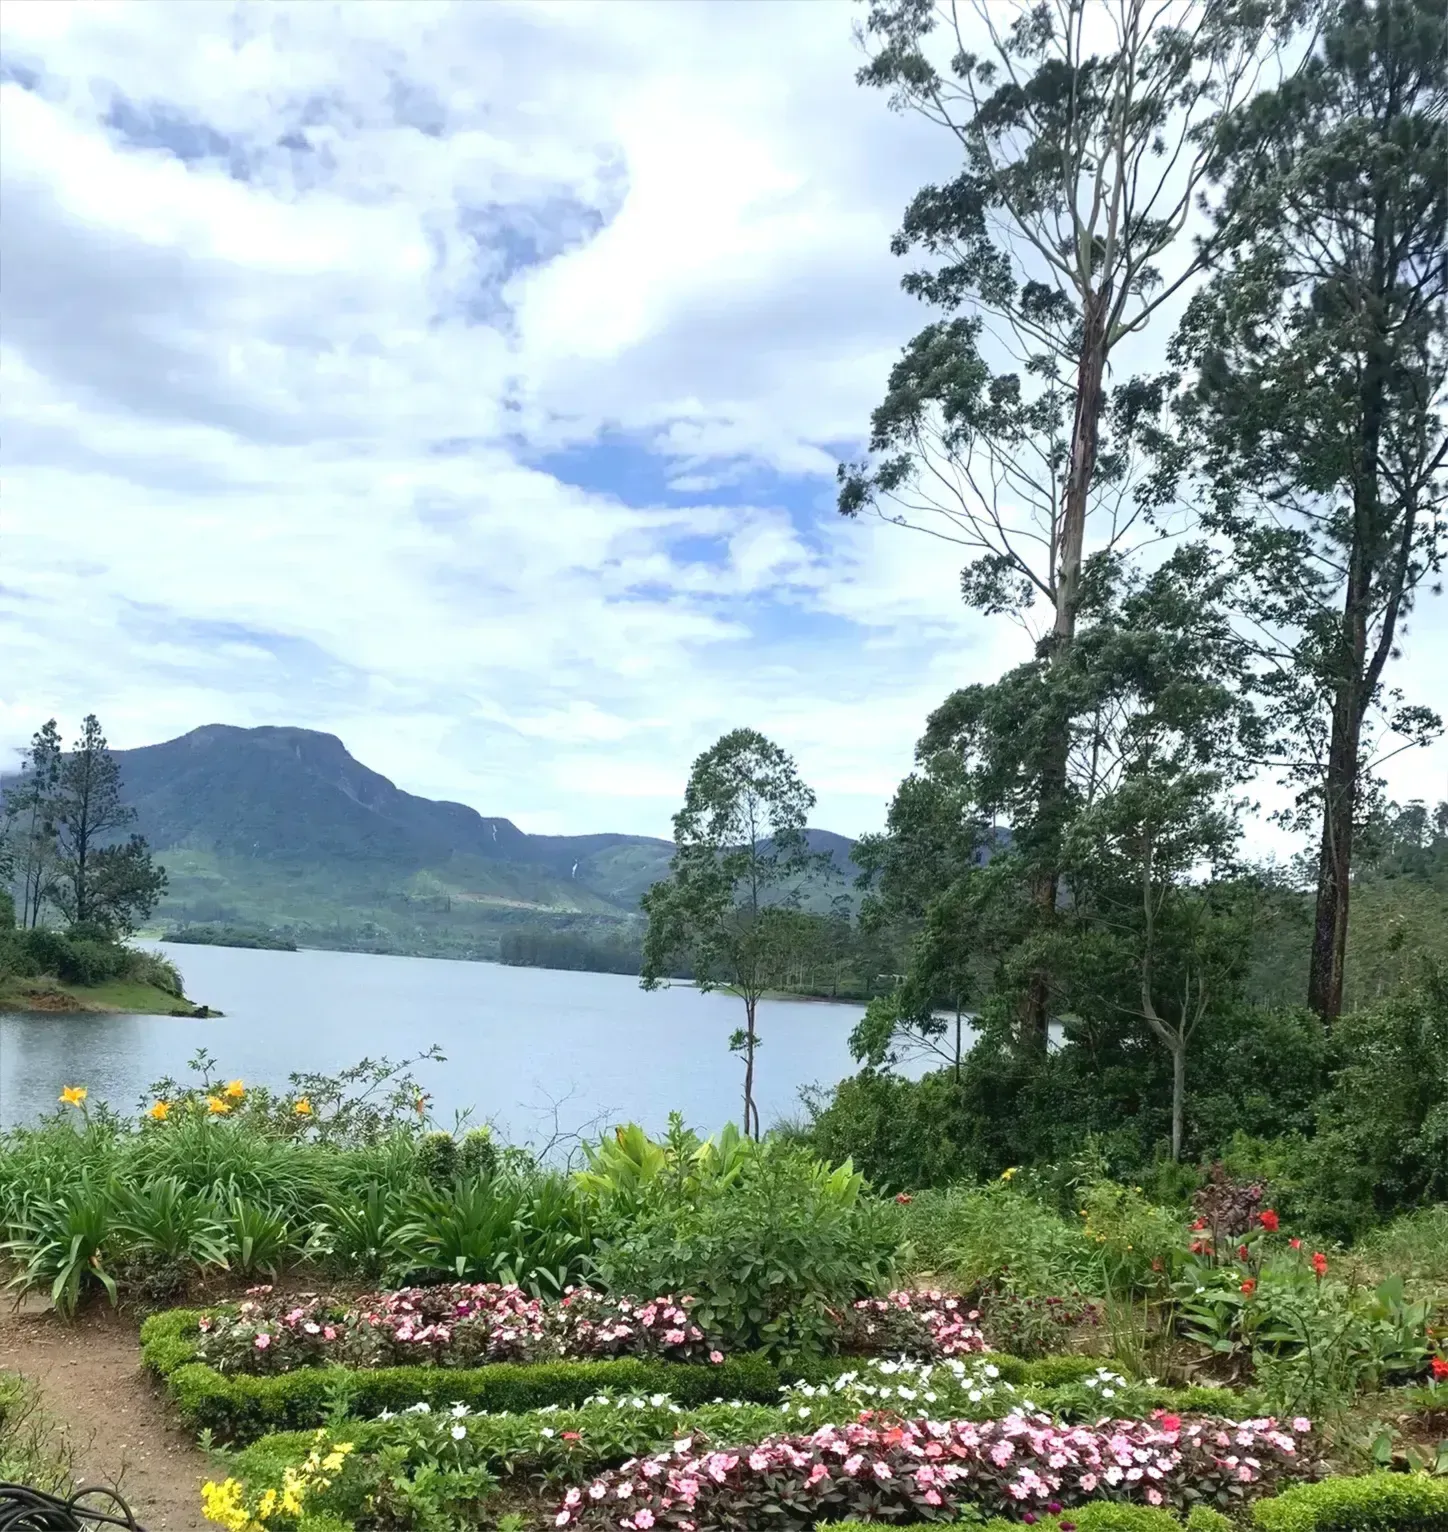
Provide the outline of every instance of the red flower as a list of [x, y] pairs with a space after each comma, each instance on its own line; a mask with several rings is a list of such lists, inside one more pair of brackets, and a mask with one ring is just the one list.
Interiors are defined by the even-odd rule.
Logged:
[[1241, 1244], [1238, 1249], [1238, 1259], [1245, 1261], [1249, 1258], [1250, 1253], [1249, 1248], [1246, 1244]]
[[1241, 1283], [1240, 1291], [1250, 1297], [1254, 1292], [1257, 1284], [1255, 1279], [1249, 1278]]
[[1431, 1359], [1431, 1368], [1433, 1377], [1437, 1380], [1448, 1379], [1448, 1360], [1441, 1356], [1436, 1356]]
[[898, 1204], [907, 1205], [913, 1201], [913, 1196], [902, 1192], [896, 1196], [895, 1200]]
[[561, 1434], [561, 1439], [567, 1441], [576, 1441], [581, 1440], [581, 1433], [575, 1432], [565, 1432]]
[[1300, 1250], [1302, 1246], [1302, 1239], [1295, 1237], [1289, 1239], [1289, 1243], [1290, 1247], [1295, 1250]]
[[1179, 1416], [1172, 1414], [1162, 1414], [1158, 1420], [1159, 1428], [1165, 1432], [1172, 1432], [1179, 1431], [1181, 1426], [1181, 1420]]
[[1199, 1232], [1206, 1228], [1206, 1221], [1202, 1218], [1198, 1218], [1191, 1226], [1193, 1232]]
[[1280, 1223], [1278, 1215], [1273, 1209], [1264, 1209], [1258, 1215], [1258, 1220], [1265, 1231], [1273, 1233], [1278, 1231]]
[[1319, 1279], [1326, 1274], [1328, 1267], [1327, 1259], [1322, 1252], [1314, 1252], [1311, 1258], [1311, 1264], [1316, 1275]]

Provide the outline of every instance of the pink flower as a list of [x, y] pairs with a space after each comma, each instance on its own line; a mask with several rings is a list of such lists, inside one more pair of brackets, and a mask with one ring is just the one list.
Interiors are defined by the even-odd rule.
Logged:
[[710, 1351], [708, 1359], [710, 1363], [715, 1365], [722, 1364], [724, 1360], [724, 1354], [717, 1349]]
[[265, 1350], [271, 1345], [271, 1336], [266, 1333], [259, 1333], [255, 1338], [254, 1345], [257, 1350]]

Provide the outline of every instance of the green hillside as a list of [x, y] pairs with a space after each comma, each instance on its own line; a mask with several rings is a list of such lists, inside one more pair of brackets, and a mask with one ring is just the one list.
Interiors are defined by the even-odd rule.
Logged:
[[[534, 837], [504, 818], [482, 816], [468, 806], [409, 795], [353, 758], [337, 737], [299, 728], [238, 728], [213, 724], [161, 744], [117, 753], [126, 799], [137, 811], [137, 825], [168, 871], [169, 889], [153, 920], [158, 928], [195, 924], [269, 930], [308, 946], [470, 957], [497, 957], [503, 934], [526, 927], [614, 936], [635, 927], [640, 896], [666, 872], [673, 845], [663, 839], [617, 834]], [[805, 904], [820, 910], [853, 886], [850, 840], [812, 830], [813, 847], [834, 857], [837, 872], [813, 880]]]

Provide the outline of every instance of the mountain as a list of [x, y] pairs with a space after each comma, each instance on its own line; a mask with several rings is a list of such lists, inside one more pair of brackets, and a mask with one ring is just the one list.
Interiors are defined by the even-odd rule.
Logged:
[[[415, 796], [354, 759], [337, 736], [299, 728], [208, 725], [161, 744], [116, 753], [126, 801], [137, 810], [138, 825], [169, 872], [170, 887], [156, 918], [167, 924], [201, 922], [266, 927], [309, 945], [471, 956], [495, 956], [502, 931], [523, 924], [569, 929], [617, 929], [636, 920], [640, 895], [666, 872], [673, 844], [657, 838], [619, 834], [531, 836], [505, 818], [485, 816], [465, 805]], [[832, 855], [838, 875], [817, 880], [808, 902], [818, 908], [853, 885], [852, 841], [812, 829], [811, 848]]]

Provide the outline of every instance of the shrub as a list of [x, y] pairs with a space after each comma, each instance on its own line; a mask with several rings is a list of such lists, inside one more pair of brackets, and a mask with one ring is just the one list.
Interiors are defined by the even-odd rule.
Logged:
[[1353, 1478], [1331, 1478], [1316, 1484], [1299, 1486], [1254, 1507], [1252, 1524], [1263, 1532], [1380, 1532], [1435, 1532], [1448, 1527], [1448, 1482], [1427, 1475], [1380, 1473]]
[[1094, 1249], [1080, 1228], [1040, 1202], [1013, 1187], [1007, 1179], [982, 1187], [962, 1186], [918, 1194], [905, 1209], [905, 1233], [916, 1261], [927, 1270], [949, 1272], [954, 1282], [966, 1293], [997, 1291], [1007, 1284], [1018, 1295], [1067, 1296], [1093, 1284], [1097, 1263]]
[[832, 1348], [837, 1331], [834, 1314], [858, 1298], [883, 1288], [892, 1274], [899, 1238], [894, 1209], [867, 1195], [861, 1178], [848, 1163], [833, 1170], [806, 1152], [769, 1141], [755, 1145], [742, 1140], [725, 1155], [689, 1156], [677, 1146], [653, 1146], [677, 1172], [655, 1172], [612, 1200], [610, 1230], [593, 1257], [605, 1287], [616, 1292], [690, 1292], [698, 1298], [696, 1321], [733, 1351], [763, 1349], [782, 1357], [820, 1355]]

